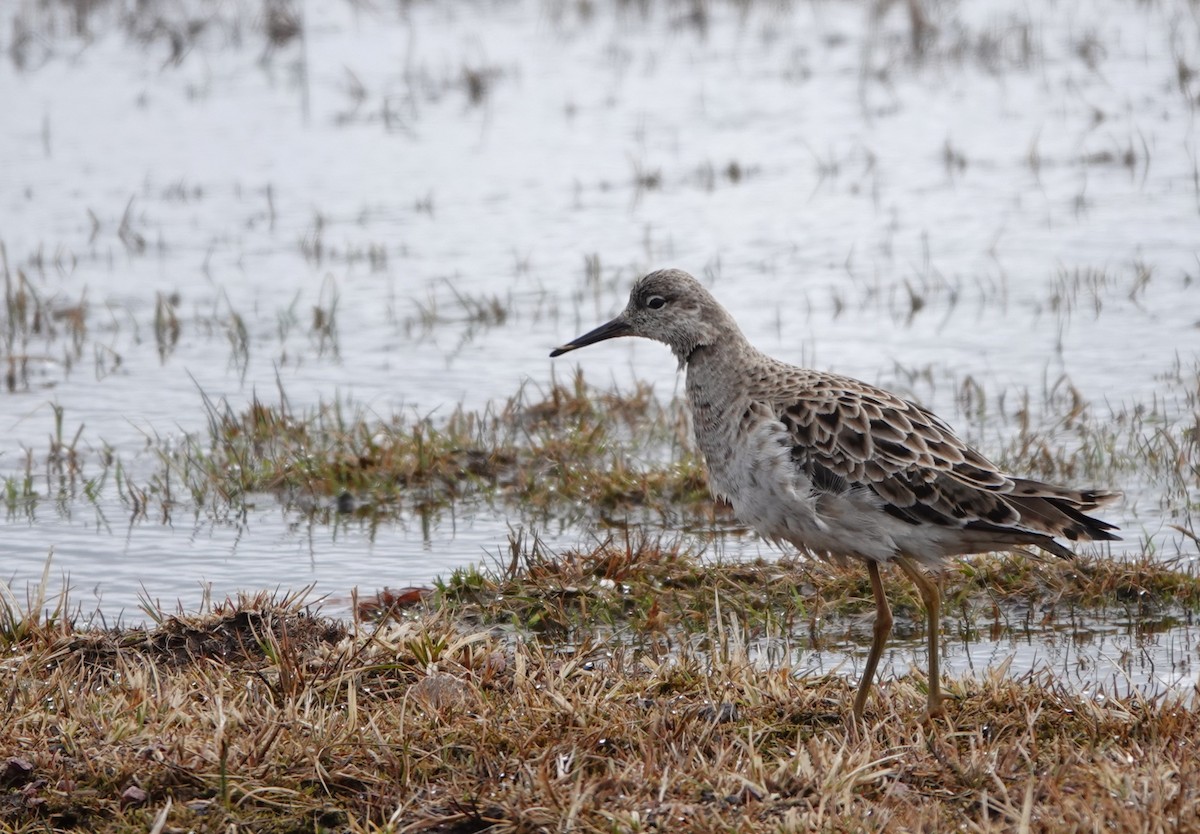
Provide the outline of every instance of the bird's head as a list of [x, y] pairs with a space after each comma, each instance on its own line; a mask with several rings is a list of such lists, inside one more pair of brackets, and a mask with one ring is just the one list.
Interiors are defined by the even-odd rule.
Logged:
[[550, 355], [555, 357], [576, 349], [619, 336], [638, 336], [662, 342], [670, 347], [683, 367], [697, 348], [715, 343], [734, 333], [740, 333], [732, 319], [711, 294], [691, 275], [679, 269], [665, 269], [650, 273], [638, 280], [632, 288], [627, 306], [617, 317], [555, 349]]

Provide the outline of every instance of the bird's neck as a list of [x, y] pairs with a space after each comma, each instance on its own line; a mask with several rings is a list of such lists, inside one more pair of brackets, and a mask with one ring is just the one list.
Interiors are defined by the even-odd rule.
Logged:
[[693, 346], [686, 353], [682, 353], [677, 354], [679, 360], [680, 368], [689, 367], [697, 357], [712, 351], [712, 345], [708, 344], [698, 344]]
[[744, 337], [738, 330], [723, 335], [720, 339], [699, 342], [676, 352], [681, 368], [686, 366], [689, 377], [700, 379], [710, 379], [723, 378], [741, 373], [748, 364], [753, 364], [761, 355]]
[[673, 339], [669, 342], [679, 363], [679, 369], [692, 368], [698, 364], [711, 364], [714, 360], [720, 362], [721, 357], [755, 354], [757, 353], [733, 320], [726, 315], [726, 320], [714, 326], [707, 326], [688, 333], [688, 338], [678, 341]]

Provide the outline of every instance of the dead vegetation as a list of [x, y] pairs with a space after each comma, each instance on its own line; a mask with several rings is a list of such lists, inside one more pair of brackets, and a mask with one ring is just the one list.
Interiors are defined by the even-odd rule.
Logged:
[[[923, 726], [918, 717], [924, 683], [918, 676], [886, 681], [869, 704], [867, 727], [854, 731], [845, 724], [852, 683], [834, 675], [807, 677], [754, 656], [752, 637], [765, 620], [753, 612], [785, 605], [785, 585], [801, 598], [866, 599], [852, 574], [795, 565], [700, 565], [686, 554], [649, 543], [602, 547], [550, 561], [527, 542], [514, 542], [511, 564], [472, 583], [461, 577], [389, 618], [347, 626], [322, 617], [299, 598], [242, 597], [197, 614], [166, 617], [150, 629], [86, 629], [61, 618], [29, 616], [19, 632], [6, 622], [0, 691], [7, 713], [0, 731], [0, 831], [573, 831], [1020, 830], [1200, 830], [1200, 768], [1190, 742], [1200, 730], [1195, 695], [1077, 694], [1047, 674], [1012, 679], [1002, 672], [947, 682], [953, 701], [945, 721]], [[1064, 604], [1124, 592], [1193, 607], [1200, 601], [1196, 579], [1147, 566], [1127, 571], [1097, 560], [1071, 572], [1031, 570], [999, 595], [1032, 593]], [[965, 574], [956, 593], [974, 594], [997, 577]], [[568, 635], [535, 611], [574, 611]]]

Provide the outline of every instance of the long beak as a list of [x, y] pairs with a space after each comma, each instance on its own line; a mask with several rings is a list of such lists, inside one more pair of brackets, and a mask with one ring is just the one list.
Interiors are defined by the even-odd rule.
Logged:
[[556, 357], [573, 350], [587, 346], [601, 341], [629, 334], [631, 327], [623, 317], [617, 317], [587, 333], [574, 339], [568, 343], [558, 347], [550, 353], [550, 357]]

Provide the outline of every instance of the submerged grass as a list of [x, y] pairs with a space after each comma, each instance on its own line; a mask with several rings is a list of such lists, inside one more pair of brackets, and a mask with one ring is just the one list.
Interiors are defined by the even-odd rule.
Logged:
[[[661, 400], [647, 384], [624, 390], [595, 388], [578, 372], [567, 381], [553, 381], [546, 390], [528, 386], [508, 400], [476, 411], [459, 406], [446, 413], [378, 415], [350, 401], [337, 400], [301, 410], [293, 407], [282, 387], [274, 403], [256, 395], [244, 407], [202, 397], [207, 430], [179, 437], [147, 439], [153, 466], [130, 467], [106, 446], [92, 450], [60, 407], [52, 406], [54, 425], [45, 459], [28, 449], [2, 485], [9, 514], [33, 517], [41, 500], [63, 508], [82, 497], [93, 503], [114, 487], [134, 519], [170, 520], [183, 513], [211, 520], [239, 519], [264, 495], [274, 496], [287, 510], [327, 523], [345, 516], [373, 523], [408, 514], [436, 515], [462, 502], [488, 502], [532, 525], [596, 522], [619, 527], [641, 522], [682, 530], [738, 529], [724, 505], [710, 498], [703, 462], [693, 443], [686, 405], [679, 399]], [[1132, 510], [1150, 513], [1181, 533], [1174, 546], [1182, 556], [1195, 541], [1193, 514], [1200, 501], [1200, 430], [1197, 426], [1200, 367], [1179, 363], [1163, 375], [1163, 392], [1149, 403], [1090, 403], [1066, 377], [1046, 381], [1043, 391], [990, 394], [973, 378], [943, 380], [929, 369], [896, 369], [903, 390], [916, 388], [918, 399], [928, 399], [941, 384], [952, 388], [965, 436], [1008, 470], [1053, 482], [1124, 489]], [[1146, 537], [1168, 546], [1160, 531], [1150, 530]]]
[[[643, 536], [609, 540], [590, 548], [552, 552], [536, 539], [518, 532], [490, 571], [475, 566], [458, 570], [437, 585], [437, 600], [475, 622], [555, 635], [573, 644], [596, 639], [628, 641], [644, 647], [647, 635], [685, 641], [705, 636], [712, 622], [724, 614], [735, 616], [750, 635], [821, 650], [847, 635], [869, 644], [871, 620], [858, 615], [873, 614], [875, 605], [867, 574], [857, 564], [837, 565], [801, 558], [724, 562], [703, 560], [682, 543]], [[1126, 622], [1156, 622], [1171, 616], [1188, 617], [1200, 611], [1200, 576], [1148, 556], [1120, 562], [1100, 555], [1081, 555], [1072, 560], [1016, 554], [993, 554], [962, 559], [941, 577], [945, 623], [963, 633], [978, 631], [980, 620], [987, 622], [992, 636], [1040, 634], [1049, 622], [1118, 615]], [[919, 633], [925, 624], [919, 596], [906, 580], [887, 583], [898, 621]], [[373, 600], [358, 610], [376, 616], [387, 613]]]
[[626, 514], [680, 512], [693, 518], [720, 512], [709, 497], [701, 462], [686, 440], [687, 422], [679, 405], [663, 406], [646, 385], [626, 394], [595, 391], [577, 375], [570, 384], [556, 384], [537, 397], [524, 392], [500, 406], [476, 412], [458, 408], [444, 417], [398, 415], [386, 420], [338, 401], [301, 415], [294, 412], [283, 393], [274, 406], [256, 398], [243, 412], [205, 398], [209, 431], [177, 445], [158, 444], [160, 465], [143, 492], [156, 497], [164, 509], [182, 502], [218, 518], [240, 514], [250, 495], [273, 492], [290, 508], [316, 513], [335, 511], [373, 517], [414, 509], [442, 508], [462, 499], [505, 499], [534, 516], [553, 510], [560, 518], [595, 511], [609, 518]]
[[[677, 548], [647, 541], [552, 557], [533, 541], [515, 539], [506, 562], [491, 573], [459, 574], [420, 604], [373, 623], [346, 624], [323, 618], [300, 597], [244, 596], [192, 615], [160, 616], [150, 629], [95, 629], [29, 615], [27, 628], [5, 631], [0, 691], [7, 717], [0, 725], [0, 831], [535, 831], [1062, 830], [1200, 831], [1200, 765], [1190, 743], [1200, 731], [1200, 706], [1193, 695], [1084, 697], [1043, 674], [1013, 680], [1002, 673], [948, 682], [949, 718], [929, 726], [917, 720], [924, 682], [917, 676], [888, 681], [872, 697], [864, 730], [845, 725], [852, 684], [838, 676], [798, 677], [788, 664], [764, 663], [754, 654], [756, 611], [790, 605], [784, 586], [802, 596], [870, 599], [864, 582], [849, 571], [793, 565], [703, 565]], [[1198, 580], [1149, 564], [1133, 571], [1098, 560], [1064, 571], [989, 561], [953, 581], [969, 596], [1004, 574], [999, 593], [1083, 602], [1110, 594], [1112, 586], [1195, 608]], [[570, 639], [539, 627], [570, 609]]]
[[[266, 495], [289, 511], [321, 523], [355, 520], [371, 525], [407, 515], [436, 516], [463, 502], [487, 503], [531, 526], [595, 523], [614, 528], [643, 523], [678, 531], [739, 531], [725, 505], [710, 498], [703, 462], [692, 440], [686, 405], [679, 399], [662, 400], [648, 384], [625, 390], [592, 387], [579, 372], [544, 389], [528, 386], [508, 400], [476, 411], [459, 406], [446, 413], [379, 415], [350, 401], [338, 400], [302, 410], [293, 407], [281, 385], [274, 403], [256, 395], [243, 407], [201, 396], [207, 429], [180, 437], [148, 437], [149, 465], [126, 462], [106, 444], [88, 444], [83, 428], [55, 404], [49, 446], [43, 455], [27, 448], [0, 484], [9, 517], [35, 519], [43, 502], [68, 515], [79, 500], [99, 508], [113, 498], [126, 506], [133, 520], [172, 521], [183, 515], [216, 522], [239, 521]], [[1011, 471], [1053, 482], [1125, 489], [1129, 510], [1153, 516], [1163, 530], [1144, 530], [1144, 548], [1187, 555], [1195, 542], [1194, 511], [1200, 504], [1200, 428], [1197, 424], [1200, 366], [1178, 363], [1162, 375], [1163, 392], [1147, 403], [1090, 403], [1065, 376], [1046, 382], [1041, 393], [990, 393], [972, 377], [944, 379], [929, 369], [895, 369], [902, 388], [927, 401], [941, 385], [953, 390], [964, 436]]]

